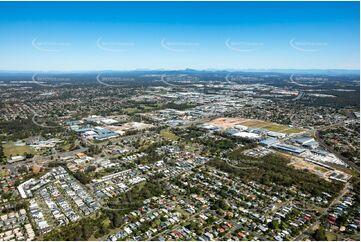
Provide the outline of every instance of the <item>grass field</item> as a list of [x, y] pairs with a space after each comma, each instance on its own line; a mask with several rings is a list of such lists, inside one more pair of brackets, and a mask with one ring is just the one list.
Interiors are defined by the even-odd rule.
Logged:
[[26, 145], [24, 146], [17, 146], [12, 143], [6, 143], [8, 144], [4, 144], [3, 147], [4, 153], [7, 158], [11, 157], [9, 156], [24, 155], [25, 153], [29, 153], [33, 154], [36, 152], [32, 148]]
[[9, 171], [6, 169], [2, 170], [0, 170], [0, 177], [5, 177], [9, 175]]
[[251, 128], [262, 128], [266, 129], [270, 131], [286, 133], [286, 134], [299, 133], [305, 130], [301, 129], [288, 127], [287, 125], [283, 125], [265, 121], [253, 119], [233, 118], [219, 118], [214, 120], [208, 123], [214, 124], [226, 128], [227, 128], [231, 127], [235, 125], [242, 125]]
[[124, 112], [127, 114], [132, 114], [141, 112], [145, 112], [155, 110], [160, 108], [158, 106], [154, 107], [155, 106], [148, 106], [144, 105], [136, 108], [128, 108], [124, 109]]
[[336, 241], [337, 240], [337, 236], [333, 233], [329, 232], [326, 232], [325, 234], [328, 241]]
[[299, 133], [305, 131], [304, 129], [296, 128], [289, 128], [287, 129], [281, 132], [283, 132], [288, 134], [295, 133]]
[[139, 112], [140, 110], [136, 108], [128, 108], [124, 109], [124, 112], [127, 114], [131, 114]]
[[174, 141], [178, 140], [178, 136], [166, 129], [164, 129], [160, 131], [160, 136], [165, 139], [167, 140]]

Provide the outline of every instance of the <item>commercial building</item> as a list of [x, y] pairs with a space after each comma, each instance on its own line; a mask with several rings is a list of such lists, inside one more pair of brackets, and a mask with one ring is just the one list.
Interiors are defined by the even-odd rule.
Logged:
[[303, 154], [301, 153], [305, 152], [305, 149], [297, 147], [291, 145], [281, 144], [275, 144], [271, 146], [272, 148], [283, 151], [298, 155]]

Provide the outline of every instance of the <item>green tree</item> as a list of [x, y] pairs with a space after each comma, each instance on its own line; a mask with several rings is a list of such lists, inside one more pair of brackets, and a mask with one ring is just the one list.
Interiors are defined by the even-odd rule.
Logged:
[[315, 232], [313, 235], [313, 238], [318, 241], [326, 241], [327, 239], [325, 232], [325, 230], [323, 226], [320, 226]]

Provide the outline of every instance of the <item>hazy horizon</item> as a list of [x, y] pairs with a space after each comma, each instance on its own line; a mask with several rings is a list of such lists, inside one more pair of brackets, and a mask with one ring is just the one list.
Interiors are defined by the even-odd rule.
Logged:
[[176, 70], [189, 68], [199, 70], [218, 69], [222, 70], [269, 69], [359, 69], [359, 34], [359, 2], [0, 2], [0, 52], [2, 56], [0, 63], [0, 70], [23, 71], [34, 71], [41, 70], [64, 71], [158, 69]]
[[280, 68], [260, 69], [256, 68], [240, 69], [234, 69], [230, 68], [222, 69], [211, 68], [205, 69], [195, 69], [191, 68], [177, 69], [163, 69], [161, 68], [157, 69], [139, 68], [134, 69], [125, 69], [121, 70], [121, 69], [117, 70], [113, 69], [113, 70], [109, 69], [109, 70], [104, 69], [94, 70], [0, 70], [0, 73], [27, 73], [42, 72], [65, 73], [80, 73], [103, 72], [135, 72], [150, 71], [148, 72], [157, 71], [182, 71], [186, 72], [186, 71], [209, 72], [272, 72], [287, 73], [300, 72], [298, 73], [307, 72], [348, 72], [353, 73], [357, 72], [359, 75], [360, 69], [295, 69], [291, 68], [291, 69], [284, 68], [284, 69]]

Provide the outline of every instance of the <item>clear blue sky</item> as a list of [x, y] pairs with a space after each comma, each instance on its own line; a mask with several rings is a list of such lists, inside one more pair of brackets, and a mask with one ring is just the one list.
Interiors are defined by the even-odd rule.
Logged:
[[31, 3], [17, 2], [0, 2], [0, 70], [125, 70], [141, 68], [158, 69], [179, 69], [188, 68], [201, 69], [214, 68], [223, 69], [266, 68], [328, 69], [332, 68], [359, 69], [360, 49], [359, 2], [136, 2], [49, 2], [35, 2]]

